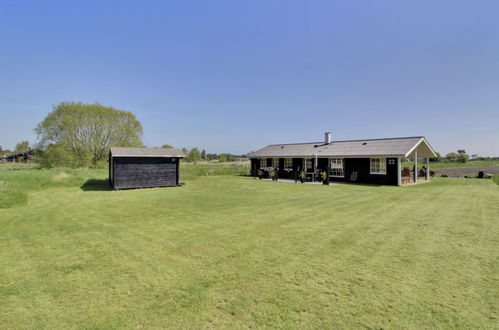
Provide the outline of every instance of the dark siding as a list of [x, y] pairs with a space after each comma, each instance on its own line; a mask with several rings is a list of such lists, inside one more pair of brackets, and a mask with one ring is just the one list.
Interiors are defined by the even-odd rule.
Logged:
[[318, 158], [318, 166], [317, 166], [320, 171], [325, 171], [327, 168], [329, 164], [328, 163], [329, 158]]
[[303, 159], [301, 158], [293, 158], [293, 170], [295, 171], [299, 171], [303, 170]]
[[[370, 174], [370, 158], [345, 158], [345, 177], [343, 180], [340, 178], [334, 178], [334, 180], [343, 181], [351, 182], [351, 176], [354, 171], [358, 172], [358, 178], [356, 182], [361, 183], [384, 185], [397, 185], [397, 158], [386, 158], [386, 175]], [[394, 165], [389, 165], [388, 159], [394, 159]]]
[[178, 158], [151, 157], [113, 157], [113, 189], [119, 189], [174, 186], [178, 184]]
[[257, 158], [251, 158], [251, 174], [252, 176], [256, 176], [257, 173], [256, 172], [260, 167], [260, 160]]

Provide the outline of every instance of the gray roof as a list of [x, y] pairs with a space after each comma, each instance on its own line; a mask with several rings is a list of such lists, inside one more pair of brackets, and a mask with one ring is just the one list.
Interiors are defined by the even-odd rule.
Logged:
[[117, 147], [112, 147], [111, 150], [111, 155], [114, 157], [175, 157], [182, 158], [186, 156], [181, 150], [174, 148], [139, 148]]
[[405, 137], [395, 138], [373, 139], [358, 140], [336, 141], [326, 144], [323, 142], [301, 143], [297, 144], [278, 144], [270, 145], [259, 150], [248, 154], [248, 157], [313, 157], [316, 155], [319, 157], [358, 157], [381, 156], [402, 156], [406, 157], [410, 154], [417, 148], [419, 157], [436, 157], [435, 153], [424, 137], [420, 136], [416, 137]]

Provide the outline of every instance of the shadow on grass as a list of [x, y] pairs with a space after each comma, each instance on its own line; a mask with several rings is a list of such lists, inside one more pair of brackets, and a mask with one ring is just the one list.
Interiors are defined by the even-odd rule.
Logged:
[[110, 191], [112, 190], [110, 185], [107, 179], [88, 179], [80, 188], [81, 190], [86, 191]]

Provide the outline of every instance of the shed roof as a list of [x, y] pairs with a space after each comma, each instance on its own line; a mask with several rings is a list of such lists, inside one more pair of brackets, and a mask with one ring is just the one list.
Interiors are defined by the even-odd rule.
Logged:
[[113, 147], [110, 152], [113, 157], [171, 157], [182, 158], [186, 156], [181, 150], [174, 148], [140, 148], [118, 147]]
[[270, 145], [259, 150], [248, 154], [248, 157], [313, 157], [317, 154], [317, 157], [359, 157], [382, 156], [400, 156], [407, 157], [412, 154], [417, 148], [419, 157], [436, 157], [435, 153], [424, 137], [418, 136], [416, 137], [408, 137], [358, 140], [334, 141], [330, 143], [318, 142], [291, 144], [278, 144]]

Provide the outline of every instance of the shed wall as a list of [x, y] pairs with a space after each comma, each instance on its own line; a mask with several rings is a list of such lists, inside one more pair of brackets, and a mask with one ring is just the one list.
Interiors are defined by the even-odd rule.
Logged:
[[119, 189], [159, 187], [174, 186], [178, 185], [178, 158], [152, 157], [112, 157], [113, 165], [112, 169], [113, 181], [113, 189]]

